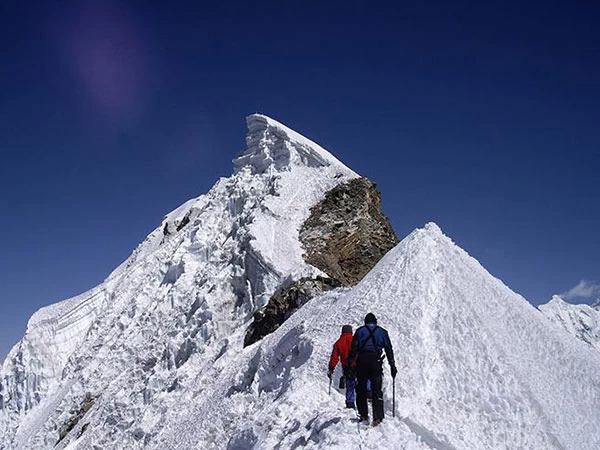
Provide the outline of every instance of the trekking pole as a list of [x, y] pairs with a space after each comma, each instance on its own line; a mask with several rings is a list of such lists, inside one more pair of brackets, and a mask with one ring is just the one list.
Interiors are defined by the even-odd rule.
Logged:
[[395, 377], [393, 377], [393, 416], [395, 419]]
[[328, 393], [330, 397], [331, 394], [331, 389], [332, 381], [332, 377], [330, 377], [329, 380], [330, 380], [329, 383], [329, 389]]

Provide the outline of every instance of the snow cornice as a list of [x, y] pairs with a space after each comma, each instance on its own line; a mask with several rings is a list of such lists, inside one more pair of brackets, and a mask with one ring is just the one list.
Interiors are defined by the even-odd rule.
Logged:
[[292, 166], [319, 167], [334, 167], [342, 174], [353, 178], [359, 176], [329, 152], [318, 144], [279, 122], [267, 116], [260, 114], [251, 114], [246, 119], [248, 133], [246, 137], [246, 147], [242, 154], [234, 160], [234, 167], [236, 172], [245, 167], [249, 167], [253, 173], [263, 173], [270, 168], [277, 170], [290, 170]]

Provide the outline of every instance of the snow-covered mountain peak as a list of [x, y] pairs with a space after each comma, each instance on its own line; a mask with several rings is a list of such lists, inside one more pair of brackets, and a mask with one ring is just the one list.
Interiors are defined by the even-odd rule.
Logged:
[[[596, 371], [600, 366], [600, 356], [559, 330], [553, 329], [529, 303], [487, 272], [478, 262], [435, 227], [429, 225], [412, 233], [386, 255], [368, 275], [349, 293], [339, 298], [313, 300], [286, 325], [288, 330], [303, 323], [308, 331], [300, 337], [310, 339], [315, 349], [333, 341], [339, 325], [347, 323], [358, 326], [367, 312], [374, 312], [380, 325], [388, 330], [395, 349], [398, 371], [397, 404], [400, 421], [387, 422], [387, 428], [362, 447], [369, 448], [422, 448], [410, 445], [411, 437], [400, 438], [403, 429], [409, 430], [430, 449], [571, 449], [595, 448], [600, 438], [599, 415], [589, 416], [581, 411], [592, 411], [600, 405], [600, 397], [596, 391], [600, 386]], [[335, 436], [345, 433], [343, 421], [339, 427], [332, 427], [323, 440], [337, 443], [330, 448], [348, 448], [353, 444]], [[392, 382], [385, 365], [385, 399], [387, 407], [391, 407]], [[324, 328], [324, 322], [330, 329], [328, 338], [309, 337]], [[321, 360], [326, 360], [327, 352], [319, 350]]]
[[342, 163], [330, 153], [319, 145], [277, 121], [261, 114], [253, 114], [246, 118], [248, 130], [246, 141], [246, 149], [234, 161], [234, 166], [236, 173], [247, 167], [253, 173], [264, 173], [270, 170], [279, 171], [291, 170], [293, 165], [315, 167], [331, 166], [338, 170], [341, 175], [349, 175], [353, 177], [359, 176]]
[[444, 234], [441, 228], [434, 222], [429, 222], [424, 227], [416, 229], [412, 232], [395, 248], [388, 253], [382, 260], [380, 264], [389, 264], [390, 259], [399, 257], [405, 253], [408, 248], [414, 249], [411, 254], [414, 262], [419, 261], [422, 256], [424, 258], [423, 263], [425, 264], [436, 263], [432, 259], [444, 258], [443, 252], [435, 251], [443, 248], [447, 251], [458, 251], [467, 254], [455, 244], [451, 238]]
[[433, 235], [444, 235], [444, 234], [440, 227], [434, 222], [428, 222], [421, 230], [425, 231]]
[[418, 246], [423, 245], [423, 246], [432, 245], [434, 242], [439, 244], [444, 243], [448, 245], [455, 245], [451, 238], [444, 234], [441, 228], [434, 222], [430, 222], [421, 228], [417, 228], [406, 237], [403, 241], [405, 246], [410, 242]]
[[549, 302], [549, 304], [557, 305], [562, 305], [567, 303], [562, 297], [556, 294], [554, 294]]
[[598, 350], [600, 350], [600, 312], [597, 307], [586, 304], [574, 304], [564, 301], [559, 295], [554, 295], [549, 302], [538, 307], [549, 320], [575, 337], [587, 343]]
[[[0, 441], [0, 448], [52, 448], [69, 430], [73, 411], [91, 406], [90, 394], [98, 410], [104, 409], [139, 416], [149, 402], [155, 401], [158, 409], [163, 395], [201, 372], [195, 364], [187, 365], [188, 360], [201, 361], [200, 367], [207, 366], [228, 351], [235, 353], [242, 349], [245, 330], [253, 319], [253, 313], [264, 306], [278, 289], [296, 280], [324, 275], [321, 271], [304, 260], [299, 230], [317, 204], [334, 188], [359, 176], [321, 147], [266, 116], [255, 115], [248, 118], [247, 148], [234, 162], [235, 172], [229, 177], [218, 180], [208, 193], [188, 201], [165, 216], [164, 220], [102, 284], [81, 295], [41, 309], [31, 318], [25, 336], [9, 353], [0, 371], [0, 436], [6, 436], [6, 446]], [[131, 411], [122, 407], [130, 401], [120, 398], [132, 388], [146, 397], [141, 403], [131, 402]]]

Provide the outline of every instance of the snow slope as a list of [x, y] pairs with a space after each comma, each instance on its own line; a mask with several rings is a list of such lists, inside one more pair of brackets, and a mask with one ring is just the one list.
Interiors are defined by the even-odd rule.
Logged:
[[[391, 251], [356, 288], [336, 292], [311, 300], [273, 334], [230, 359], [216, 361], [210, 375], [202, 374], [184, 388], [192, 409], [171, 409], [166, 419], [168, 424], [150, 444], [149, 448], [208, 448], [431, 449], [441, 450], [466, 449], [600, 449], [600, 354], [550, 325], [535, 308], [496, 279], [441, 232], [436, 225], [430, 224], [414, 232]], [[396, 419], [391, 417], [392, 384], [386, 364], [385, 385], [386, 420], [380, 427], [368, 430], [358, 428], [348, 411], [342, 409], [343, 398], [340, 392], [328, 397], [326, 371], [330, 348], [343, 324], [360, 325], [365, 313], [372, 311], [378, 316], [380, 325], [388, 329], [394, 345], [398, 367]]]
[[550, 302], [544, 305], [540, 305], [539, 308], [549, 320], [565, 330], [572, 335], [594, 347], [596, 350], [600, 350], [600, 310], [597, 302], [592, 306], [584, 304], [571, 304], [564, 301], [559, 295], [554, 295]]

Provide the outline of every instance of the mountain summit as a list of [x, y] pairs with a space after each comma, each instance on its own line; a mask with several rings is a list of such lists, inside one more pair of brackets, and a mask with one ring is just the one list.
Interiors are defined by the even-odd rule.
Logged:
[[[548, 321], [545, 316], [491, 275], [431, 222], [399, 242], [381, 211], [375, 187], [316, 144], [265, 115], [251, 115], [247, 120], [249, 130], [245, 150], [234, 161], [234, 175], [219, 180], [208, 193], [185, 203], [171, 213], [101, 285], [81, 295], [38, 311], [30, 320], [25, 336], [10, 352], [0, 371], [0, 449], [299, 449], [408, 449], [431, 450], [498, 449], [572, 450], [600, 448], [600, 353]], [[385, 365], [384, 389], [386, 418], [379, 427], [367, 430], [358, 428], [338, 391], [328, 394], [327, 361], [342, 324], [360, 325], [367, 312], [373, 312], [390, 334], [398, 365], [396, 415], [392, 409], [393, 386]]]
[[255, 173], [262, 173], [271, 168], [278, 170], [288, 168], [292, 165], [303, 165], [311, 167], [326, 167], [330, 166], [339, 168], [342, 172], [354, 176], [358, 176], [338, 160], [330, 153], [319, 145], [271, 118], [260, 114], [254, 114], [247, 117], [248, 134], [246, 138], [246, 150], [233, 162], [236, 171], [249, 167]]

